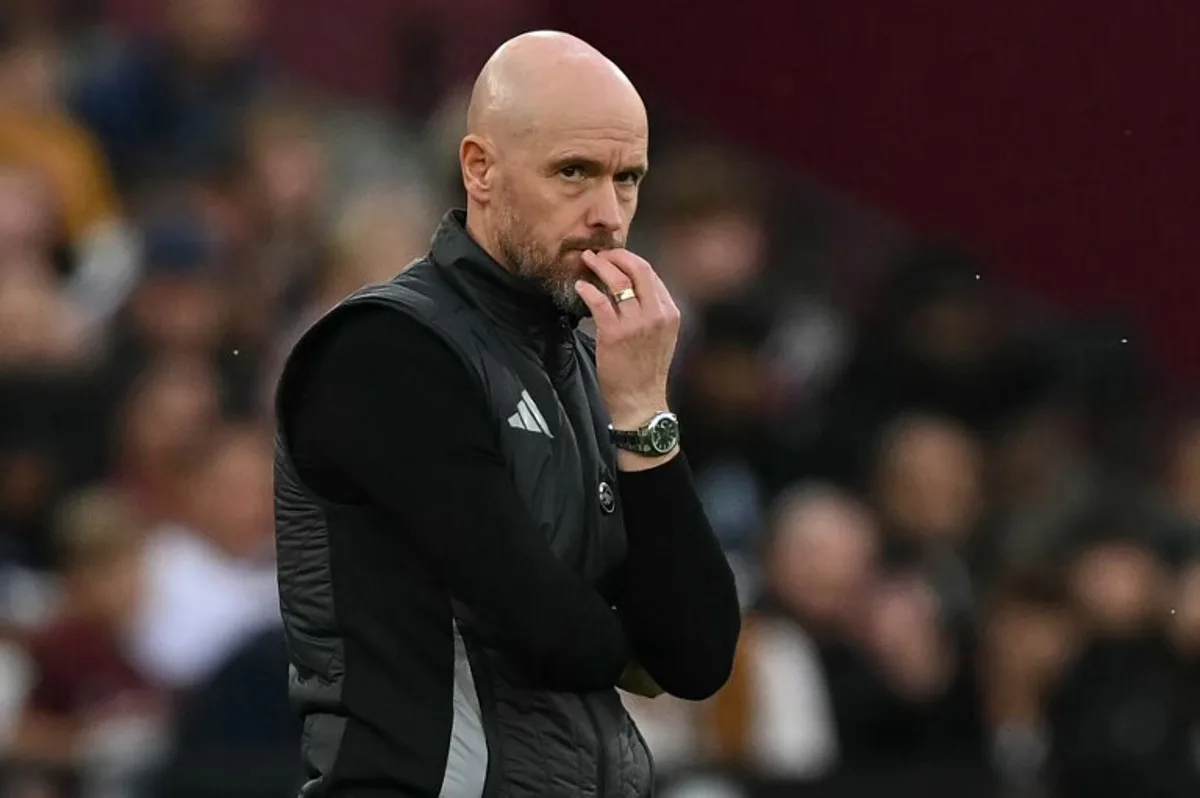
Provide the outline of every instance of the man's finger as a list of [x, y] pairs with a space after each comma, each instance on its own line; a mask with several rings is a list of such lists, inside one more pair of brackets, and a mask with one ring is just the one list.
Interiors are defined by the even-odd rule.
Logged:
[[665, 285], [649, 263], [644, 259], [629, 250], [621, 249], [603, 251], [602, 256], [616, 266], [627, 276], [642, 302], [643, 307], [660, 307], [665, 309], [673, 305]]
[[580, 280], [575, 283], [575, 289], [590, 310], [598, 328], [605, 327], [618, 324], [620, 320], [616, 309], [611, 299], [603, 292], [585, 280]]
[[597, 253], [589, 251], [584, 251], [581, 256], [585, 264], [606, 286], [611, 296], [615, 296], [624, 290], [632, 288], [637, 292], [637, 288], [629, 276], [607, 258]]

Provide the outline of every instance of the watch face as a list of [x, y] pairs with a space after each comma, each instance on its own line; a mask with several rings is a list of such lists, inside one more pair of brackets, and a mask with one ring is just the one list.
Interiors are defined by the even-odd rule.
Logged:
[[678, 444], [679, 436], [679, 426], [677, 420], [670, 416], [663, 416], [650, 425], [648, 432], [649, 443], [658, 454], [665, 454], [671, 451]]

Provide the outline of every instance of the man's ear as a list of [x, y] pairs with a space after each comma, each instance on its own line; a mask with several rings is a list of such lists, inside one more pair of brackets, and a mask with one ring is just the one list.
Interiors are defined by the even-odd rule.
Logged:
[[481, 204], [486, 203], [492, 192], [495, 179], [495, 164], [494, 151], [490, 141], [477, 135], [467, 135], [460, 144], [460, 162], [464, 186], [467, 194], [474, 201]]

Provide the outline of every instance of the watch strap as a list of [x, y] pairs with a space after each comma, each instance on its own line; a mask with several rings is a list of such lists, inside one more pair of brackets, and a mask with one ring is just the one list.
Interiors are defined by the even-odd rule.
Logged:
[[610, 437], [614, 445], [621, 449], [644, 455], [653, 455], [657, 454], [644, 430], [618, 430], [611, 426], [609, 426]]

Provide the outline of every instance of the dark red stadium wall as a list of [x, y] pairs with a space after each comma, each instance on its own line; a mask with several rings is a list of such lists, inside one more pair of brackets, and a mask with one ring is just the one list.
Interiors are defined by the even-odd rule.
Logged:
[[[1092, 0], [916, 0], [780, 0], [689, 4], [664, 0], [341, 0], [272, 0], [271, 48], [296, 72], [363, 96], [393, 97], [398, 79], [392, 48], [400, 21], [428, 15], [455, 29], [447, 55], [449, 77], [468, 76], [503, 35], [534, 24], [562, 28], [589, 38], [617, 59], [652, 95], [668, 97], [678, 109], [774, 154], [782, 170], [806, 170], [926, 230], [957, 233], [989, 255], [1018, 282], [1070, 308], [1120, 308], [1151, 334], [1160, 353], [1189, 381], [1200, 378], [1200, 347], [1194, 346], [1193, 308], [1200, 296], [1200, 76], [1200, 14], [1193, 0]], [[126, 22], [149, 18], [163, 0], [107, 0]]]
[[1083, 309], [1118, 307], [1151, 335], [1160, 353], [1189, 384], [1200, 376], [1195, 309], [1200, 293], [1200, 9], [1193, 0], [1010, 0], [889, 2], [885, 0], [780, 0], [725, 4], [688, 4], [651, 0], [605, 0], [602, 13], [589, 3], [555, 2], [553, 24], [590, 39], [624, 65], [634, 78], [689, 112], [774, 153], [782, 169], [802, 168], [928, 230], [957, 232], [995, 259], [1017, 281], [1064, 305]]

